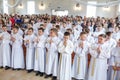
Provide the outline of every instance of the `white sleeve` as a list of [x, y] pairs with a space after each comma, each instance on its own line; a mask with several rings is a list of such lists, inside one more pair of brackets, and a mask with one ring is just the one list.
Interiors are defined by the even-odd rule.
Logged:
[[110, 49], [103, 49], [100, 54], [99, 57], [100, 58], [110, 58], [111, 54], [110, 56]]

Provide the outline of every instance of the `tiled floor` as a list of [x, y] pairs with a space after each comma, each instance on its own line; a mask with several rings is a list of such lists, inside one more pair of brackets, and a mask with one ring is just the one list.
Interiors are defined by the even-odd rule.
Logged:
[[44, 79], [44, 77], [37, 76], [36, 77], [34, 72], [30, 73], [28, 73], [24, 70], [17, 71], [17, 70], [14, 71], [10, 69], [11, 70], [8, 70], [0, 69], [0, 80], [51, 80], [51, 78], [47, 79]]

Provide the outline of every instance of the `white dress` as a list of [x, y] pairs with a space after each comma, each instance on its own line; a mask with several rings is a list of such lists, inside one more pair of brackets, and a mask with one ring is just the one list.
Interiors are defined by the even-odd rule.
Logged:
[[[107, 80], [107, 72], [108, 66], [107, 61], [109, 57], [110, 59], [110, 51], [108, 47], [108, 44], [107, 43], [101, 44], [96, 43], [96, 44], [91, 45], [90, 49], [90, 53], [92, 57], [91, 58], [90, 65], [89, 69], [88, 80]], [[101, 51], [98, 55], [97, 49], [99, 47], [101, 47]]]
[[43, 35], [41, 36], [40, 36], [35, 37], [39, 39], [39, 42], [38, 43], [34, 43], [35, 47], [35, 58], [34, 69], [35, 71], [39, 71], [43, 73], [45, 69], [45, 45], [46, 39]]
[[27, 41], [25, 40], [29, 40], [29, 43], [24, 43], [26, 47], [26, 69], [29, 70], [34, 69], [34, 62], [35, 58], [34, 60], [35, 56], [35, 52], [34, 41], [35, 37], [33, 33], [32, 35], [29, 35], [25, 36], [24, 40]]
[[71, 63], [72, 65], [71, 60], [71, 55], [74, 49], [73, 43], [69, 40], [67, 42], [67, 46], [66, 47], [62, 44], [65, 42], [61, 41], [58, 47], [58, 50], [60, 54], [59, 66], [58, 73], [58, 79], [61, 80], [71, 80], [72, 76], [72, 75], [71, 71], [72, 73], [71, 68]]
[[11, 40], [12, 50], [12, 63], [11, 67], [15, 69], [21, 68], [22, 69], [25, 67], [24, 60], [23, 48], [22, 45], [23, 41], [22, 36], [18, 33], [16, 34], [15, 34], [10, 35], [16, 39], [15, 42], [12, 42]]
[[[114, 49], [113, 47], [112, 53], [111, 51], [113, 59], [112, 62], [112, 66], [115, 66], [120, 67], [120, 47], [115, 47]], [[120, 71], [114, 71], [112, 68], [111, 80], [120, 80]]]
[[7, 32], [2, 32], [0, 35], [1, 36], [3, 36], [3, 40], [1, 40], [0, 50], [0, 54], [1, 58], [0, 56], [1, 60], [0, 58], [1, 62], [0, 60], [0, 66], [1, 66], [5, 67], [6, 66], [10, 67], [11, 63], [10, 65], [11, 60], [11, 56], [10, 43], [10, 34]]
[[[79, 40], [76, 44], [75, 46], [75, 50], [74, 48], [75, 55], [72, 69], [72, 77], [74, 77], [76, 79], [85, 79], [86, 73], [87, 69], [86, 71], [87, 67], [87, 57], [89, 46], [88, 42]], [[82, 41], [84, 45], [83, 49], [80, 47], [79, 46], [81, 42], [82, 44]]]
[[[11, 59], [10, 60], [11, 56], [10, 43], [10, 34], [7, 32], [2, 32], [0, 36], [3, 36], [3, 40], [1, 40], [0, 50], [1, 60], [0, 58], [1, 62], [0, 60], [0, 66], [6, 67], [4, 66], [6, 66], [10, 67], [11, 63], [10, 65]], [[7, 49], [7, 50], [6, 51], [6, 49]]]
[[[46, 66], [45, 73], [48, 75], [52, 74], [53, 76], [57, 76], [58, 64], [58, 51], [57, 47], [58, 49], [59, 38], [57, 37], [48, 37], [46, 45], [47, 50], [46, 55]], [[52, 39], [53, 42], [51, 44], [48, 42]]]

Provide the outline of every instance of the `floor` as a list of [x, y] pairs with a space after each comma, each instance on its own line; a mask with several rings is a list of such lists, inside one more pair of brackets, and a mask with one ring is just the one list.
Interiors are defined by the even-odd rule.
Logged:
[[51, 78], [47, 79], [44, 79], [44, 77], [37, 76], [36, 77], [34, 72], [30, 73], [28, 73], [24, 70], [19, 70], [21, 71], [14, 70], [14, 71], [10, 69], [9, 70], [1, 69], [0, 70], [0, 80], [51, 80]]

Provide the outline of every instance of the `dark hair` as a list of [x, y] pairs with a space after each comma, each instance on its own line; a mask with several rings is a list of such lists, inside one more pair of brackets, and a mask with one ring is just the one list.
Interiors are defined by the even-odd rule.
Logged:
[[66, 30], [72, 32], [72, 30], [73, 29], [69, 28]]
[[58, 31], [56, 28], [53, 28], [49, 31], [52, 31], [56, 33], [56, 36]]
[[86, 28], [85, 31], [86, 33], [90, 33], [90, 29]]
[[8, 27], [6, 25], [2, 25], [2, 27]]
[[12, 27], [18, 30], [20, 28], [17, 26]]
[[97, 37], [101, 37], [106, 38], [106, 35], [105, 34], [101, 34]]
[[32, 30], [33, 32], [33, 28], [29, 28], [28, 30]]
[[84, 32], [82, 32], [81, 31], [80, 36], [82, 35], [86, 35], [88, 33]]
[[60, 29], [60, 26], [58, 25], [54, 26], [58, 29]]
[[106, 32], [107, 37], [108, 36], [111, 36], [112, 32]]
[[64, 35], [65, 36], [70, 36], [70, 33], [69, 32], [65, 32]]
[[38, 30], [42, 30], [43, 33], [44, 31], [44, 29], [42, 28], [38, 28]]

